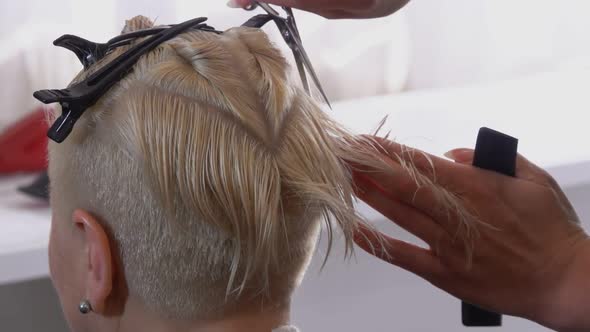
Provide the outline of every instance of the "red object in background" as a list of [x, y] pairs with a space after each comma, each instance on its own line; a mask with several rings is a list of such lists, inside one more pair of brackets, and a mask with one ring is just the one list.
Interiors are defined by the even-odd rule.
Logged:
[[47, 146], [48, 140], [47, 135], [48, 127], [44, 107], [39, 109], [5, 129], [0, 135], [0, 174], [6, 174], [20, 172], [37, 172], [47, 170]]

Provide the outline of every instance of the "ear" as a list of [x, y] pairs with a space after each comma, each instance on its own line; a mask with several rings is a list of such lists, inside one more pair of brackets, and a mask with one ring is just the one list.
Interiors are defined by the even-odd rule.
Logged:
[[112, 291], [114, 274], [113, 273], [113, 259], [111, 252], [110, 244], [105, 230], [95, 217], [83, 210], [76, 210], [73, 215], [73, 221], [76, 227], [83, 232], [85, 244], [85, 251], [87, 258], [86, 264], [87, 274], [85, 284], [86, 296], [85, 300], [90, 301], [93, 311], [97, 313], [103, 313], [105, 309], [105, 303]]

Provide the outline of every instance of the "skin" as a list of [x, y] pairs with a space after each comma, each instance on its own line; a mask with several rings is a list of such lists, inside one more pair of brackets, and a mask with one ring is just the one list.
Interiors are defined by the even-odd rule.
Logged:
[[[85, 210], [76, 210], [70, 219], [59, 218], [60, 207], [52, 204], [53, 213], [49, 249], [49, 258], [51, 278], [60, 299], [65, 317], [72, 331], [77, 332], [124, 332], [128, 331], [165, 332], [170, 331], [203, 332], [262, 331], [269, 332], [274, 328], [286, 324], [289, 320], [289, 307], [273, 312], [242, 312], [218, 321], [178, 321], [165, 319], [149, 311], [140, 300], [127, 292], [124, 275], [107, 231], [95, 216]], [[83, 300], [89, 300], [93, 309], [91, 313], [84, 315], [78, 311], [78, 304]], [[257, 308], [249, 305], [244, 308]]]
[[577, 215], [561, 189], [549, 174], [519, 155], [517, 162], [516, 179], [473, 167], [473, 149], [456, 149], [447, 154], [454, 162], [443, 159], [381, 139], [386, 149], [414, 162], [419, 170], [426, 175], [435, 173], [437, 183], [459, 196], [468, 210], [477, 214], [480, 220], [492, 227], [476, 224], [479, 235], [474, 245], [472, 266], [468, 268], [465, 246], [453, 239], [458, 227], [457, 217], [441, 212], [442, 208], [429, 190], [417, 187], [411, 176], [395, 161], [382, 155], [396, 172], [393, 176], [369, 169], [358, 170], [354, 175], [359, 197], [394, 222], [426, 242], [430, 248], [426, 249], [383, 235], [388, 256], [381, 250], [374, 250], [378, 246], [377, 235], [368, 229], [361, 229], [356, 238], [357, 244], [366, 251], [389, 263], [414, 273], [447, 292], [466, 301], [494, 311], [526, 318], [560, 331], [588, 331], [590, 327], [590, 239], [580, 226]]
[[[271, 4], [291, 7], [315, 13], [324, 17], [334, 19], [357, 18], [374, 18], [387, 16], [397, 11], [406, 5], [411, 0], [271, 0], [263, 2]], [[235, 0], [235, 5], [239, 7], [246, 7], [251, 4], [251, 0]]]

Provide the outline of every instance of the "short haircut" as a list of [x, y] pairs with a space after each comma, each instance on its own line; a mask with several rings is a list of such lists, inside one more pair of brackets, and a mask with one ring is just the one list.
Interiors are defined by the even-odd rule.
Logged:
[[[80, 119], [69, 138], [62, 144], [50, 143], [51, 200], [58, 217], [68, 219], [74, 209], [82, 208], [92, 213], [105, 225], [120, 259], [129, 292], [155, 311], [168, 317], [186, 319], [212, 319], [236, 310], [241, 303], [259, 298], [267, 306], [285, 305], [299, 283], [313, 253], [322, 221], [329, 236], [337, 227], [350, 250], [354, 229], [361, 219], [355, 211], [351, 171], [343, 159], [379, 164], [371, 145], [364, 139], [351, 135], [328, 117], [307, 93], [289, 79], [287, 62], [261, 29], [239, 27], [220, 34], [203, 31], [187, 32], [163, 44], [139, 60], [133, 71], [116, 85]], [[127, 22], [124, 32], [153, 27], [152, 22], [144, 17], [137, 17]], [[124, 51], [124, 46], [73, 80], [78, 81]]]

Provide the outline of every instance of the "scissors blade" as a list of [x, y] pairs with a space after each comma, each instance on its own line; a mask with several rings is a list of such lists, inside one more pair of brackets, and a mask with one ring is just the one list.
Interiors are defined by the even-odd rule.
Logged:
[[280, 17], [280, 15], [276, 10], [266, 3], [258, 1], [253, 1], [253, 4], [261, 8], [266, 11], [269, 15], [276, 17]]
[[311, 95], [311, 88], [307, 77], [306, 70], [309, 72], [315, 85], [319, 91], [323, 99], [330, 108], [332, 108], [328, 98], [313, 67], [310, 59], [303, 46], [293, 13], [292, 8], [283, 6], [283, 10], [287, 13], [287, 19], [283, 18], [273, 7], [266, 3], [258, 1], [253, 1], [253, 4], [261, 8], [271, 16], [284, 23], [281, 24], [277, 23], [280, 30], [282, 25], [287, 31], [280, 31], [288, 45], [294, 53], [295, 59], [305, 90]]
[[[298, 49], [296, 53], [300, 54], [298, 60], [296, 55], [296, 60], [298, 63], [302, 63], [309, 73], [310, 74], [315, 86], [316, 86], [327, 105], [332, 108], [328, 98], [312, 65], [310, 59], [305, 50], [302, 46], [300, 41], [296, 40], [295, 41]], [[304, 73], [301, 77], [306, 77]], [[308, 80], [303, 78], [301, 79], [306, 81]], [[301, 75], [301, 69], [300, 72]]]
[[308, 79], [307, 81], [307, 76], [305, 67], [304, 62], [300, 53], [297, 49], [297, 51], [294, 50], [294, 54], [295, 60], [300, 77], [302, 81], [303, 86], [306, 92], [311, 95], [311, 89]]
[[[290, 7], [282, 7], [287, 14], [287, 28], [292, 37], [292, 41], [297, 50], [293, 50], [295, 55], [299, 71], [305, 86], [309, 88], [309, 85], [305, 71], [305, 69], [300, 69], [302, 63], [310, 74], [315, 85], [319, 91], [327, 105], [332, 108], [328, 98], [313, 67], [312, 63], [303, 45], [293, 12]], [[310, 90], [307, 91], [311, 94]]]

